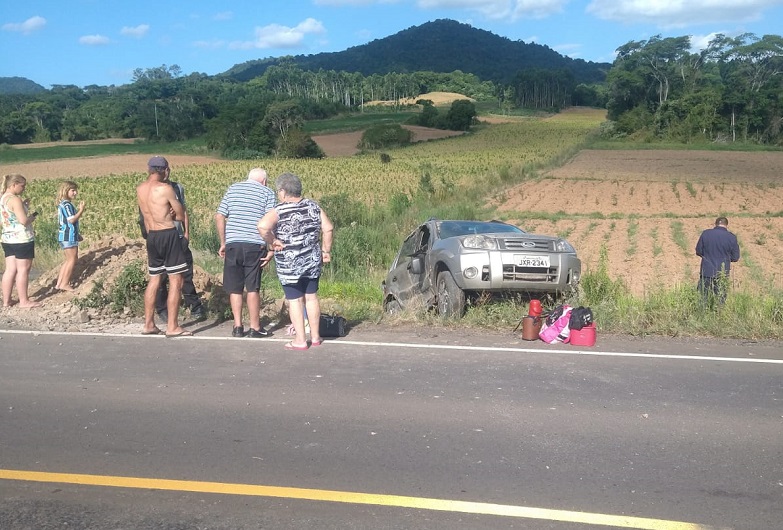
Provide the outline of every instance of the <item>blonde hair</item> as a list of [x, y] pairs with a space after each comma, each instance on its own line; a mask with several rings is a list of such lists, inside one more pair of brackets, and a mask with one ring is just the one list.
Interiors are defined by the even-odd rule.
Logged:
[[57, 204], [64, 200], [68, 200], [68, 193], [71, 189], [78, 190], [78, 186], [75, 182], [71, 181], [64, 181], [60, 186], [58, 191], [57, 198]]
[[21, 183], [26, 183], [27, 181], [23, 175], [19, 174], [8, 174], [4, 176], [4, 180], [2, 192], [5, 193], [10, 186]]

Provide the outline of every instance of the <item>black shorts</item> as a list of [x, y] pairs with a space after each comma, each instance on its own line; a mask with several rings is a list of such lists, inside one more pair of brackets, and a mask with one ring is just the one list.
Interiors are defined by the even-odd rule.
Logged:
[[225, 291], [230, 294], [242, 294], [244, 289], [248, 292], [259, 292], [261, 283], [261, 271], [260, 260], [268, 254], [266, 247], [251, 243], [230, 243], [226, 245], [223, 275], [223, 286]]
[[34, 248], [34, 241], [23, 243], [2, 243], [3, 252], [5, 257], [14, 257], [18, 259], [33, 260], [35, 255]]
[[173, 275], [184, 273], [187, 269], [188, 265], [186, 257], [179, 234], [176, 228], [149, 231], [147, 239], [147, 247], [148, 269], [150, 276], [155, 276], [166, 273], [166, 274]]

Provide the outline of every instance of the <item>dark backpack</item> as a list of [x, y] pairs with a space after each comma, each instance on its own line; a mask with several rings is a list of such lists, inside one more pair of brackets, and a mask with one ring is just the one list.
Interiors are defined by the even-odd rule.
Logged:
[[592, 311], [589, 307], [579, 306], [571, 311], [569, 323], [569, 328], [573, 330], [580, 330], [584, 327], [589, 326], [593, 321], [593, 315]]

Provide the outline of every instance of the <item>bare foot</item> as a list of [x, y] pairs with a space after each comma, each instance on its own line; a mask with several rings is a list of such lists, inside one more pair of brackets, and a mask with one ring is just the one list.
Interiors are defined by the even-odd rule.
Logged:
[[63, 291], [74, 291], [75, 289], [69, 285], [65, 286], [55, 286], [56, 289]]
[[29, 301], [26, 303], [19, 303], [19, 307], [28, 309], [33, 308], [41, 307], [43, 305], [42, 304], [38, 302]]

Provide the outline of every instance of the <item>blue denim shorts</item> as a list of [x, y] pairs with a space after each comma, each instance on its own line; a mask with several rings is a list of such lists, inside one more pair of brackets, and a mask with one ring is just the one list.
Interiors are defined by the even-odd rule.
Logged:
[[303, 297], [308, 294], [313, 294], [317, 293], [319, 285], [319, 278], [300, 278], [296, 284], [282, 284], [283, 291], [286, 299], [289, 300], [297, 299]]
[[76, 241], [72, 242], [68, 241], [60, 241], [59, 244], [61, 248], [62, 249], [66, 249], [71, 248], [78, 247], [79, 243]]

